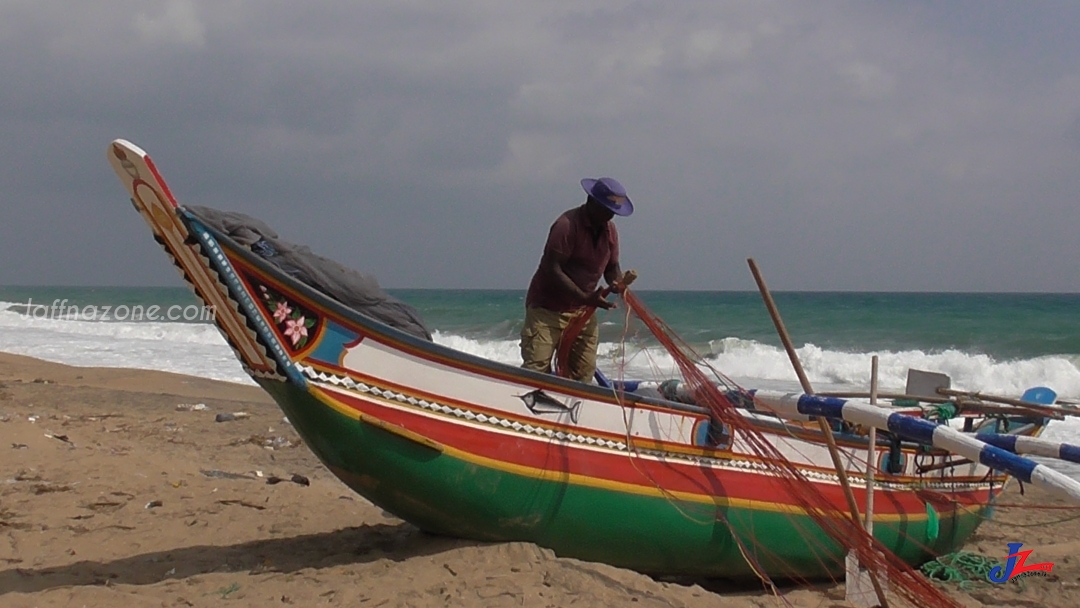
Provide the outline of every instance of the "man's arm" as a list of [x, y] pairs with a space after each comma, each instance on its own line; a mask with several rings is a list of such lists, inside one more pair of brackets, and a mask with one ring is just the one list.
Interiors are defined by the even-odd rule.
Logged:
[[616, 260], [608, 264], [604, 272], [604, 278], [608, 285], [613, 287], [617, 294], [621, 285], [620, 281], [623, 276], [619, 262]]
[[607, 267], [604, 270], [604, 279], [614, 293], [621, 294], [625, 287], [624, 282], [624, 278], [619, 261], [620, 257], [619, 234], [614, 224], [608, 225], [611, 253]]

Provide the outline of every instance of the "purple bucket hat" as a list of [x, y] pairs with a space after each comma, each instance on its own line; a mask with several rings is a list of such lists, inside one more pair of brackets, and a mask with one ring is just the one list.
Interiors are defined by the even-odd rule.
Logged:
[[633, 213], [634, 207], [627, 195], [625, 188], [615, 179], [607, 177], [596, 179], [586, 178], [581, 180], [582, 187], [590, 196], [617, 215], [622, 216], [628, 216]]

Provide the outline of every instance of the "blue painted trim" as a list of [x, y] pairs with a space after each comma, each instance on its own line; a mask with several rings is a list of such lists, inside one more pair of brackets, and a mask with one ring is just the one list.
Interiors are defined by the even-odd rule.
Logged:
[[1032, 461], [988, 444], [984, 446], [979, 456], [980, 463], [993, 469], [1010, 473], [1022, 481], [1030, 483], [1032, 471], [1040, 465]]
[[1068, 444], [1061, 444], [1059, 450], [1059, 456], [1061, 459], [1076, 463], [1080, 463], [1080, 446]]
[[843, 408], [847, 400], [831, 397], [826, 397], [815, 395], [804, 394], [798, 399], [797, 404], [798, 411], [804, 415], [819, 416], [830, 418], [843, 419]]
[[976, 438], [983, 442], [1013, 453], [1017, 453], [1016, 446], [1016, 442], [1017, 436], [1013, 435], [1006, 435], [986, 432], [977, 434]]
[[889, 414], [887, 421], [888, 430], [912, 440], [929, 445], [933, 445], [933, 436], [937, 426], [936, 424], [925, 420], [898, 413]]
[[703, 447], [708, 445], [708, 442], [711, 424], [709, 420], [705, 419], [700, 421], [696, 426], [693, 442], [695, 446]]
[[335, 366], [340, 365], [341, 356], [345, 349], [345, 345], [356, 342], [360, 336], [356, 333], [342, 326], [329, 317], [324, 317], [324, 324], [322, 337], [316, 348], [308, 353], [307, 357]]
[[291, 382], [300, 387], [306, 389], [307, 381], [295, 367], [287, 354], [244, 287], [218, 244], [207, 228], [196, 217], [183, 211], [181, 215], [190, 232], [198, 239], [211, 264], [228, 287], [231, 295], [239, 304], [248, 320], [254, 324], [256, 333], [270, 348], [272, 356]]
[[594, 373], [594, 377], [598, 385], [604, 388], [611, 388], [612, 384], [604, 374], [597, 368]]

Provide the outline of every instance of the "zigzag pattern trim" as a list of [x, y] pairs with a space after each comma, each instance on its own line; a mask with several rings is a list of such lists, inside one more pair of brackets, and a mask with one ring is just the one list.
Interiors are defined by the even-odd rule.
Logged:
[[[153, 232], [154, 239], [166, 254], [170, 262], [177, 268], [188, 287], [199, 301], [206, 302], [191, 279], [187, 275], [182, 265], [155, 228]], [[214, 282], [219, 290], [233, 306], [235, 311], [239, 314], [239, 305], [230, 295], [218, 272], [214, 269], [209, 259], [198, 249], [196, 257], [200, 263], [210, 274], [214, 278]], [[215, 321], [215, 326], [221, 334], [234, 354], [240, 362], [243, 369], [250, 375], [257, 375], [245, 362], [241, 351]], [[257, 339], [257, 338], [245, 322], [245, 327], [265, 359], [266, 355], [265, 348]], [[265, 376], [265, 373], [259, 373], [260, 377]], [[279, 375], [278, 379], [285, 379]]]
[[[222, 336], [245, 372], [254, 377], [275, 379], [281, 381], [286, 378], [277, 374], [269, 374], [265, 372], [259, 372], [251, 368], [246, 362], [243, 355], [237, 346], [224, 330], [215, 322], [214, 326]], [[154, 239], [162, 248], [171, 262], [177, 269], [188, 287], [198, 300], [205, 302], [192, 280], [187, 275], [182, 265], [166, 244], [165, 240], [154, 230]], [[200, 249], [197, 256], [203, 266], [212, 274], [219, 289], [224, 287], [219, 275], [212, 267], [209, 261]], [[229, 302], [239, 306], [232, 298], [228, 296], [226, 287], [226, 296]], [[254, 341], [265, 354], [265, 349], [259, 341]]]
[[241, 360], [241, 366], [244, 372], [253, 378], [273, 380], [281, 382], [287, 381], [287, 378], [276, 373], [255, 370], [249, 367], [246, 363]]
[[[266, 336], [275, 336], [261, 315], [247, 315], [242, 311], [245, 306], [251, 310], [260, 310], [244, 289], [235, 290], [243, 302], [238, 302], [228, 289], [228, 282], [232, 282], [239, 286], [240, 282], [230, 263], [215, 240], [210, 238], [202, 238], [201, 242], [227, 276], [222, 277], [220, 272], [215, 269], [211, 260], [200, 252], [199, 259], [208, 270], [215, 277], [218, 288], [240, 317], [249, 321], [244, 326], [248, 335], [263, 354], [264, 363], [268, 368], [276, 370], [291, 364], [291, 359], [276, 340], [271, 340], [269, 346], [276, 358], [276, 362], [266, 350], [266, 345], [259, 337], [259, 333], [248, 326], [250, 322], [256, 324], [258, 329]], [[274, 379], [285, 380], [284, 376], [276, 374]]]
[[330, 374], [317, 370], [312, 367], [297, 364], [298, 369], [311, 380], [330, 384], [348, 389], [352, 391], [370, 395], [470, 421], [478, 422], [506, 429], [538, 436], [627, 452], [628, 447], [626, 443], [569, 432], [561, 431], [490, 415], [417, 398], [355, 381], [349, 377]]

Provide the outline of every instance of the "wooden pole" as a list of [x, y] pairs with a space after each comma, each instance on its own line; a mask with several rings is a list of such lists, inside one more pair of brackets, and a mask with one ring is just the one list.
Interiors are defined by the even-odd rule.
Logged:
[[[879, 391], [877, 395], [879, 399], [892, 399], [918, 401], [929, 403], [947, 403], [953, 400], [948, 397], [933, 397], [884, 392]], [[843, 398], [847, 399], [851, 398], [868, 399], [871, 393], [864, 391], [833, 391], [817, 393], [818, 395], [832, 397]]]
[[1050, 405], [1035, 404], [1016, 399], [992, 395], [988, 395], [983, 393], [962, 391], [953, 389], [939, 388], [937, 392], [946, 396], [979, 401], [984, 401], [1008, 405], [1029, 410], [1040, 413], [1046, 416], [1053, 416], [1054, 414], [1077, 415], [1077, 412], [1072, 411], [1068, 408], [1057, 407]]
[[1064, 420], [1065, 416], [1030, 408], [1005, 405], [996, 405], [983, 400], [971, 400], [961, 397], [954, 401], [960, 412], [996, 413], [1001, 414], [1033, 417], [1040, 418], [1044, 417], [1056, 420]]
[[[1080, 409], [1044, 406], [1002, 397], [989, 396], [979, 393], [969, 393], [947, 389], [939, 389], [939, 392], [955, 393], [957, 397], [932, 397], [899, 393], [878, 393], [878, 398], [904, 400], [941, 404], [948, 403], [956, 404], [962, 411], [976, 411], [1045, 417], [1060, 421], [1069, 416], [1080, 416]], [[856, 398], [864, 399], [870, 397], [870, 392], [845, 391], [841, 392], [822, 392], [817, 395], [847, 399]], [[992, 403], [1005, 403], [1010, 401], [1014, 405], [988, 405]]]
[[[805, 373], [785, 327], [769, 291], [753, 258], [747, 258], [748, 264], [784, 347], [798, 377], [804, 393], [813, 395], [813, 389]], [[847, 474], [840, 457], [832, 431], [826, 418], [818, 416], [818, 422], [846, 498], [852, 520], [861, 526], [858, 507]], [[873, 570], [868, 571], [880, 604], [884, 608], [888, 606], [884, 592]]]

